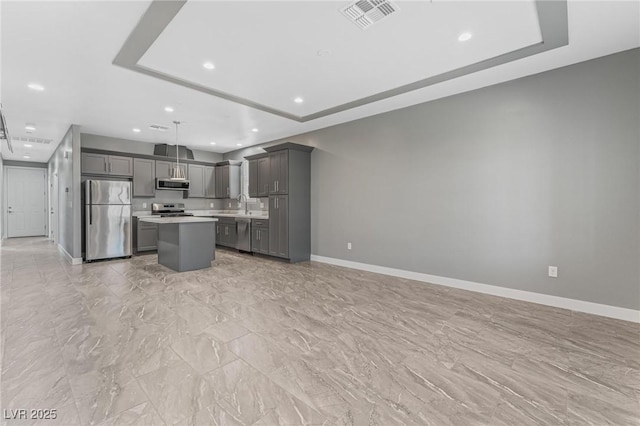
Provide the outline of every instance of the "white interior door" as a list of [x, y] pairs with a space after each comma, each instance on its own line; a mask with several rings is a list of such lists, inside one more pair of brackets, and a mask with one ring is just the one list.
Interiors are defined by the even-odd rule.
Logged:
[[36, 169], [7, 167], [6, 183], [7, 187], [7, 237], [44, 236], [46, 231], [45, 223], [46, 211], [46, 184], [45, 169]]

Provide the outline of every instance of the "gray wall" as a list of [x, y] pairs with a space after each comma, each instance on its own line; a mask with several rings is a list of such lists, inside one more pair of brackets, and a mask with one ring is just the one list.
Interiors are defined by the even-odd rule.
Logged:
[[[132, 153], [132, 154], [153, 155], [154, 147], [155, 143], [150, 143], [90, 134], [81, 133], [81, 147], [116, 151]], [[194, 149], [194, 160], [209, 162], [217, 162], [222, 161], [222, 154]]]
[[[490, 87], [285, 139], [316, 147], [312, 153], [312, 250], [313, 254], [640, 310], [640, 125], [640, 49], [632, 50]], [[548, 265], [559, 266], [559, 279], [547, 278]], [[225, 159], [239, 159], [247, 151], [238, 151], [225, 155]], [[353, 242], [353, 251], [346, 251], [346, 242]]]
[[3, 159], [0, 153], [0, 240], [4, 238], [4, 207], [3, 203], [4, 195], [2, 192], [5, 191], [4, 184], [4, 174]]
[[[82, 258], [81, 231], [81, 207], [80, 152], [80, 127], [72, 124], [48, 162], [49, 176], [57, 172], [58, 178], [58, 243], [71, 255], [75, 258]], [[66, 151], [69, 157], [64, 157]]]

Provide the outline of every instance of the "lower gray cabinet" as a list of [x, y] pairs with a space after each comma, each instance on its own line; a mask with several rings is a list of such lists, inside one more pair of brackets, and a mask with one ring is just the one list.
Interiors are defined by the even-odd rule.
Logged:
[[289, 258], [289, 224], [288, 199], [288, 195], [274, 195], [269, 197], [269, 254], [278, 257]]
[[269, 231], [268, 220], [252, 220], [252, 252], [264, 254], [269, 255]]
[[236, 247], [237, 239], [237, 235], [235, 218], [221, 217], [216, 225], [216, 244], [227, 247], [234, 248]]
[[157, 250], [157, 224], [144, 222], [137, 220], [136, 239], [137, 240], [136, 245], [137, 252], [142, 252], [146, 251]]

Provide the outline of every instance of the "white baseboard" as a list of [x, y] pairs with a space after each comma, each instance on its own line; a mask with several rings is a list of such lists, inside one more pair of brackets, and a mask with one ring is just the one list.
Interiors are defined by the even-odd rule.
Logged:
[[581, 312], [638, 323], [640, 323], [640, 311], [631, 309], [578, 300], [532, 292], [479, 283], [463, 280], [432, 275], [386, 267], [315, 255], [311, 255], [311, 261], [330, 264], [355, 269], [424, 282], [508, 298]]
[[62, 245], [58, 244], [57, 246], [59, 250], [72, 265], [81, 265], [82, 263], [82, 258], [74, 258], [66, 251]]

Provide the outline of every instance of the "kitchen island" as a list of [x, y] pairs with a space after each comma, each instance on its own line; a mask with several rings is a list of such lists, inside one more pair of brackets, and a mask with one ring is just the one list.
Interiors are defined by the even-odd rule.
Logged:
[[137, 220], [144, 222], [158, 224], [158, 239], [157, 243], [158, 263], [179, 272], [189, 271], [211, 267], [211, 263], [215, 258], [215, 223], [219, 219], [207, 217], [195, 217], [184, 216], [180, 217], [141, 217]]

